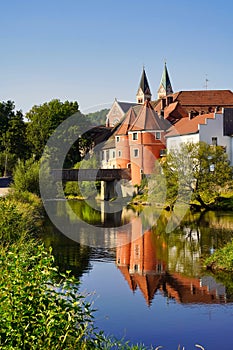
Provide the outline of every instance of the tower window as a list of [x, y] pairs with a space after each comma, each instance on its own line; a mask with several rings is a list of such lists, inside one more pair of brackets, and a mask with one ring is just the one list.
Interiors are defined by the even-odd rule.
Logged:
[[139, 157], [139, 150], [138, 149], [134, 149], [133, 152], [133, 154], [135, 158], [138, 157]]
[[120, 137], [118, 136], [116, 136], [116, 142], [119, 142], [120, 141]]
[[161, 138], [161, 133], [160, 132], [156, 132], [155, 135], [156, 140], [162, 139]]
[[136, 132], [135, 131], [132, 135], [132, 139], [134, 140], [138, 140], [138, 133]]
[[118, 157], [121, 157], [122, 153], [119, 149], [118, 153]]

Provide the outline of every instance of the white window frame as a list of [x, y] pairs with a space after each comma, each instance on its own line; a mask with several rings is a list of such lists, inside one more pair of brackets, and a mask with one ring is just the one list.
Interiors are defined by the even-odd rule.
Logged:
[[[157, 131], [156, 133], [155, 131], [155, 138], [156, 140], [160, 140], [161, 138], [161, 132]], [[160, 137], [157, 137], [158, 136]]]
[[132, 135], [132, 140], [134, 141], [138, 140], [138, 133], [137, 132], [133, 132]]

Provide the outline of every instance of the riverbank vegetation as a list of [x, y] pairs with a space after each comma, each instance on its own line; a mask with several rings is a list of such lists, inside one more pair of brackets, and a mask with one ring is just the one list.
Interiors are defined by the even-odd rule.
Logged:
[[42, 211], [41, 200], [36, 196], [28, 192], [19, 192], [15, 191], [8, 196], [0, 199], [0, 233], [1, 237], [0, 250], [0, 321], [1, 325], [0, 344], [0, 349], [39, 349], [43, 350], [54, 349], [147, 349], [143, 346], [131, 346], [127, 343], [109, 337], [105, 337], [103, 333], [96, 330], [94, 326], [94, 313], [90, 304], [86, 302], [84, 296], [79, 293], [79, 281], [68, 272], [61, 273], [55, 265], [51, 250], [47, 251], [37, 235], [42, 228], [40, 222]]
[[154, 174], [147, 179], [140, 188], [141, 195], [135, 199], [140, 202], [140, 196], [145, 201], [147, 195], [150, 202], [163, 204], [165, 208], [172, 209], [176, 203], [184, 203], [190, 205], [191, 209], [200, 210], [233, 209], [233, 171], [223, 147], [209, 145], [200, 141], [200, 143], [183, 143], [179, 149], [171, 150], [168, 155], [159, 162], [156, 165]]

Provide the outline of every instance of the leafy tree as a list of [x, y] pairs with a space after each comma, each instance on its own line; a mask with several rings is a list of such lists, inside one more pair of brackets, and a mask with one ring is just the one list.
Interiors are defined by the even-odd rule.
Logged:
[[9, 101], [0, 103], [0, 154], [1, 152], [0, 161], [0, 165], [1, 173], [11, 173], [16, 162], [18, 158], [25, 159], [28, 155], [25, 135], [25, 131], [26, 127], [23, 119], [23, 115], [21, 111], [14, 111], [15, 107], [13, 101]]
[[[67, 101], [63, 102], [57, 99], [52, 100], [52, 101], [44, 103], [43, 105], [35, 106], [26, 114], [26, 117], [29, 121], [27, 128], [27, 138], [28, 142], [31, 146], [32, 153], [39, 159], [42, 154], [47, 141], [57, 127], [65, 120], [72, 115], [76, 113], [77, 115], [77, 130], [75, 130], [78, 137], [78, 129], [82, 130], [83, 125], [88, 124], [85, 120], [85, 117], [80, 113], [78, 103], [76, 102], [71, 102]], [[71, 134], [73, 131], [71, 129]]]
[[167, 155], [166, 160], [161, 163], [162, 171], [161, 178], [166, 180], [167, 200], [172, 206], [176, 201], [178, 197], [181, 201], [185, 202], [189, 201], [196, 202], [204, 208], [209, 208], [216, 200], [220, 195], [222, 190], [228, 183], [232, 181], [232, 168], [230, 165], [226, 154], [221, 146], [212, 146], [202, 142], [198, 143], [185, 143], [181, 145], [179, 149], [174, 149]]

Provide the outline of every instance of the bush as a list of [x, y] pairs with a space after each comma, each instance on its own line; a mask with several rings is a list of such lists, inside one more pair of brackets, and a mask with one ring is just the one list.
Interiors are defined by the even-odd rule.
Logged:
[[39, 182], [39, 171], [40, 165], [39, 161], [35, 161], [34, 157], [24, 162], [24, 161], [19, 160], [14, 170], [13, 175], [14, 183], [13, 188], [18, 191], [23, 191], [23, 192], [27, 191], [33, 193], [37, 195], [40, 195]]

